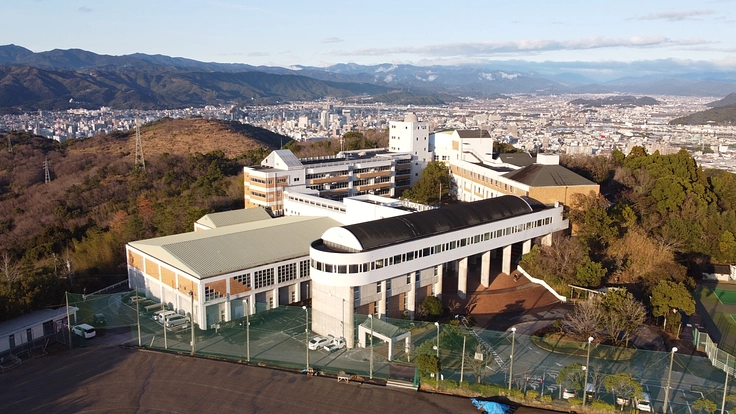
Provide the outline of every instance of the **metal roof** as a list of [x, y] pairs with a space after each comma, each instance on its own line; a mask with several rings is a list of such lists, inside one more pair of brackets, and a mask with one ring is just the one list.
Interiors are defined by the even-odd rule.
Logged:
[[248, 208], [208, 214], [200, 218], [196, 223], [213, 229], [231, 225], [246, 223], [261, 220], [271, 219], [271, 217], [266, 210], [260, 207], [256, 207], [254, 208]]
[[302, 163], [299, 160], [293, 153], [293, 152], [287, 149], [288, 150], [275, 150], [274, 152], [284, 163], [288, 167], [302, 167]]
[[457, 230], [477, 225], [534, 212], [526, 200], [516, 196], [507, 195], [500, 197], [459, 204], [427, 211], [355, 224], [341, 227], [346, 231], [350, 232], [358, 241], [364, 250], [368, 250]]
[[499, 155], [500, 160], [505, 163], [521, 167], [528, 166], [534, 164], [535, 160], [530, 154], [526, 153], [504, 153]]
[[460, 138], [466, 139], [471, 138], [491, 138], [490, 133], [486, 130], [456, 130], [457, 134]]
[[532, 187], [576, 186], [595, 186], [597, 184], [559, 165], [552, 165], [534, 164], [512, 172], [503, 175], [505, 177]]
[[[56, 319], [65, 318], [67, 315], [67, 311], [66, 307], [55, 309], [44, 309], [35, 311], [0, 323], [0, 338], [6, 337], [10, 335], [44, 323]], [[75, 314], [78, 308], [71, 306], [69, 308], [70, 314]], [[20, 341], [15, 343], [20, 346]]]
[[263, 220], [204, 231], [186, 233], [145, 240], [130, 242], [129, 246], [194, 277], [202, 279], [304, 256], [308, 256], [310, 243], [319, 238], [329, 228], [339, 226], [339, 222], [329, 218], [321, 217], [288, 216], [271, 220]]

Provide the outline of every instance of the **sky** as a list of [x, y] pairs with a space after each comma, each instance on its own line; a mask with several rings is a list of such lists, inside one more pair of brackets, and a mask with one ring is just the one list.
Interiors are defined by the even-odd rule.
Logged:
[[612, 67], [663, 67], [667, 70], [736, 71], [736, 0], [681, 1], [677, 0], [587, 0], [445, 1], [427, 0], [319, 1], [261, 0], [116, 0], [0, 0], [0, 15], [4, 16], [0, 30], [0, 44], [15, 44], [37, 52], [58, 49], [78, 48], [101, 54], [122, 55], [136, 52], [189, 58], [202, 61], [290, 67], [294, 65], [327, 66], [339, 63], [377, 64], [383, 63], [410, 64], [423, 66], [510, 61], [533, 62], [539, 67], [552, 66], [573, 71], [605, 71]]

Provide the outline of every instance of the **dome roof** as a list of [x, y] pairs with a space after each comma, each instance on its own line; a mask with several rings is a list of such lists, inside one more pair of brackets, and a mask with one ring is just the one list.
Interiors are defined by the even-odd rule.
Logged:
[[419, 122], [418, 119], [418, 118], [415, 113], [411, 112], [409, 114], [408, 112], [405, 116], [404, 122]]

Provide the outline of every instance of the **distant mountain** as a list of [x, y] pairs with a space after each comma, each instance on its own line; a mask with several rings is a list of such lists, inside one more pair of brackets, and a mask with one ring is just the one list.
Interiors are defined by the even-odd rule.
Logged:
[[389, 92], [390, 88], [368, 84], [344, 83], [322, 81], [303, 76], [270, 74], [261, 72], [226, 73], [222, 72], [148, 71], [133, 71], [127, 72], [92, 69], [83, 71], [59, 70], [50, 70], [27, 66], [0, 66], [0, 108], [60, 110], [79, 107], [95, 108], [106, 106], [122, 109], [134, 108], [139, 109], [174, 108], [232, 103], [265, 104], [297, 100], [318, 100], [326, 97], [345, 98], [352, 96], [383, 94]]
[[[139, 53], [119, 56], [102, 55], [78, 49], [54, 50], [37, 53], [16, 45], [0, 46], [0, 111], [38, 109], [64, 109], [72, 107], [94, 107], [103, 105], [118, 108], [170, 108], [225, 103], [252, 103], [265, 104], [296, 100], [312, 100], [327, 97], [372, 96], [373, 101], [391, 104], [438, 104], [452, 102], [463, 97], [492, 98], [501, 94], [598, 94], [720, 96], [736, 92], [736, 77], [722, 74], [690, 74], [667, 78], [652, 76], [619, 79], [603, 83], [597, 83], [582, 75], [566, 71], [543, 75], [533, 70], [522, 70], [524, 62], [496, 62], [484, 65], [426, 66], [386, 64], [374, 65], [340, 64], [327, 67], [294, 66], [290, 68], [196, 61], [191, 59]], [[397, 90], [406, 93], [394, 95]], [[527, 62], [526, 69], [534, 66]]]
[[661, 103], [652, 97], [643, 97], [639, 98], [632, 96], [609, 96], [609, 97], [598, 99], [576, 99], [569, 102], [572, 105], [581, 105], [585, 107], [619, 106], [624, 107], [633, 107], [657, 105]]
[[721, 106], [688, 115], [688, 116], [677, 118], [668, 123], [672, 125], [736, 125], [736, 104], [725, 106]]
[[732, 93], [723, 98], [723, 99], [706, 104], [706, 106], [713, 108], [715, 108], [727, 106], [736, 104], [736, 93]]

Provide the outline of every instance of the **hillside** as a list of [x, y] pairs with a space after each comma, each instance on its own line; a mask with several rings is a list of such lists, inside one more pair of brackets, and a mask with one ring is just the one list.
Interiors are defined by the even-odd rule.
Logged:
[[134, 71], [121, 68], [112, 70], [94, 69], [80, 71], [47, 69], [29, 66], [0, 66], [0, 108], [12, 108], [17, 111], [43, 110], [62, 110], [72, 108], [97, 108], [104, 106], [120, 109], [167, 109], [232, 103], [245, 104], [271, 104], [284, 101], [316, 100], [328, 97], [343, 98], [354, 96], [386, 93], [393, 89], [386, 87], [366, 84], [323, 81], [296, 75], [284, 75], [255, 72], [226, 73], [222, 72], [193, 72], [164, 68]]
[[711, 102], [705, 105], [711, 108], [715, 108], [727, 106], [736, 104], [736, 93], [731, 93], [725, 97], [724, 98], [717, 101]]
[[736, 124], [736, 104], [732, 104], [727, 106], [721, 106], [699, 112], [694, 113], [687, 116], [674, 119], [669, 122], [670, 125], [705, 125], [709, 124], [716, 125], [732, 125]]
[[[0, 135], [0, 258], [4, 264], [0, 282], [0, 319], [17, 315], [34, 308], [63, 303], [63, 290], [89, 291], [123, 277], [125, 273], [124, 243], [131, 241], [192, 230], [192, 222], [208, 212], [243, 207], [242, 166], [259, 162], [283, 137], [258, 128], [202, 119], [171, 120], [165, 119], [141, 128], [146, 164], [145, 171], [134, 166], [135, 133], [105, 135], [61, 143], [25, 134], [9, 134], [13, 152], [8, 149], [8, 136]], [[43, 161], [48, 159], [51, 183], [44, 183]]]
[[633, 96], [610, 96], [602, 99], [576, 99], [569, 102], [572, 105], [581, 105], [585, 107], [619, 106], [624, 107], [634, 107], [645, 106], [658, 105], [661, 103], [652, 97], [642, 97], [638, 98]]

